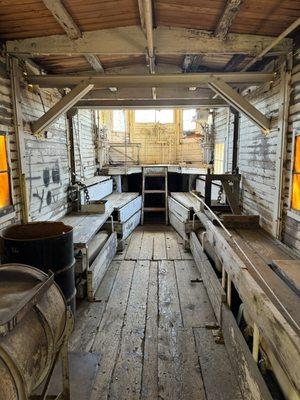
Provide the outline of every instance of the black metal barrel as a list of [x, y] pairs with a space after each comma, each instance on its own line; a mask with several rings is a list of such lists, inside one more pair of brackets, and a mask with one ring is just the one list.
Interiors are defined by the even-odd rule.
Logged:
[[65, 297], [67, 303], [75, 314], [76, 295], [74, 265], [73, 236], [73, 228], [61, 222], [50, 222], [35, 222], [24, 224], [11, 225], [1, 233], [2, 243], [2, 262], [7, 263], [20, 263], [29, 265], [37, 268], [47, 273], [50, 269], [54, 274], [56, 283], [59, 285]]

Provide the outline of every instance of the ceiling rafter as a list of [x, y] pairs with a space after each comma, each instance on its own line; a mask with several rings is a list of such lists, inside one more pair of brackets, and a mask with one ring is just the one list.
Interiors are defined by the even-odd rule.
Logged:
[[246, 71], [258, 61], [262, 59], [268, 52], [281, 42], [292, 32], [300, 26], [300, 17], [299, 17], [286, 29], [276, 38], [272, 40], [272, 42], [267, 46], [246, 65], [242, 70], [242, 71]]
[[[118, 55], [144, 55], [147, 44], [146, 38], [142, 35], [140, 26], [131, 26], [127, 27], [106, 29], [95, 31], [90, 31], [82, 33], [82, 37], [74, 41], [70, 39], [65, 35], [56, 35], [9, 41], [6, 42], [7, 52], [11, 54], [35, 57], [53, 55], [62, 55], [75, 56], [83, 54], [93, 54], [101, 56]], [[211, 35], [211, 32], [196, 30], [191, 30], [184, 28], [177, 28], [158, 26], [153, 33], [153, 40], [155, 43], [155, 55], [181, 55], [192, 54], [196, 55], [203, 54], [207, 55], [222, 54], [247, 54], [254, 57], [263, 49], [273, 43], [274, 37], [258, 35], [238, 34], [229, 34], [225, 42]], [[273, 48], [278, 52], [288, 52], [292, 47], [292, 39], [284, 39]]]
[[114, 86], [121, 87], [161, 87], [184, 86], [182, 87], [198, 86], [202, 84], [206, 84], [213, 78], [219, 78], [228, 83], [240, 84], [249, 83], [261, 83], [273, 80], [275, 74], [264, 72], [243, 72], [209, 73], [195, 73], [183, 74], [179, 73], [167, 74], [130, 75], [125, 74], [121, 75], [113, 74], [101, 74], [97, 75], [93, 73], [82, 75], [27, 75], [27, 81], [31, 84], [35, 84], [40, 86], [49, 88], [53, 87], [60, 88], [73, 87], [83, 81], [88, 81], [93, 84], [97, 89]]
[[[150, 74], [155, 74], [155, 61], [154, 46], [153, 29], [153, 25], [152, 0], [139, 0], [138, 4], [139, 4], [140, 19], [141, 21], [141, 27], [145, 35], [147, 42], [147, 54], [146, 58], [148, 65]], [[156, 91], [154, 86], [152, 89], [152, 96], [154, 100], [156, 97]]]
[[201, 64], [203, 56], [201, 55], [194, 55], [189, 54], [185, 55], [182, 65], [182, 68], [183, 72], [196, 72]]
[[[137, 88], [119, 88], [117, 93], [110, 92], [106, 90], [100, 89], [95, 89], [90, 92], [84, 96], [83, 100], [147, 100], [152, 99], [151, 88], [146, 88], [141, 87]], [[210, 99], [213, 92], [206, 85], [191, 91], [184, 87], [159, 87], [156, 89], [157, 95], [157, 99], [165, 100], [188, 99], [192, 100], [195, 99]]]
[[[82, 33], [81, 31], [63, 4], [61, 0], [43, 0], [45, 5], [66, 33], [67, 37], [71, 40], [76, 40], [82, 37]], [[104, 73], [104, 69], [98, 57], [93, 54], [85, 54], [84, 56], [87, 61], [95, 71], [99, 72]]]
[[214, 33], [214, 35], [220, 39], [225, 40], [227, 36], [233, 22], [236, 17], [239, 10], [243, 2], [243, 0], [227, 0], [227, 3], [220, 19], [218, 23], [218, 25]]
[[124, 100], [87, 100], [83, 99], [76, 103], [74, 107], [78, 108], [91, 109], [98, 108], [102, 109], [107, 108], [136, 108], [159, 107], [167, 107], [165, 108], [174, 107], [197, 107], [197, 106], [214, 108], [225, 107], [229, 107], [228, 103], [221, 99], [158, 99], [152, 99], [148, 99], [140, 100], [130, 100], [132, 99]]

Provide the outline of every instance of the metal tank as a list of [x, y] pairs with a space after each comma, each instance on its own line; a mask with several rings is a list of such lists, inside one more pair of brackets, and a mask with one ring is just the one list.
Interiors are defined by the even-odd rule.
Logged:
[[74, 264], [75, 264], [73, 246], [73, 228], [61, 222], [33, 222], [25, 224], [16, 224], [10, 226], [1, 232], [2, 244], [2, 263], [20, 263], [29, 265], [37, 268], [47, 273], [49, 269], [55, 274], [55, 281], [61, 289], [66, 299], [68, 305], [70, 305], [74, 314], [75, 312], [76, 294]]
[[15, 264], [0, 265], [0, 400], [27, 400], [32, 393], [45, 379], [50, 374], [67, 336], [68, 321], [70, 320], [65, 300], [58, 286], [54, 283], [53, 274], [49, 276], [37, 269], [25, 265]]

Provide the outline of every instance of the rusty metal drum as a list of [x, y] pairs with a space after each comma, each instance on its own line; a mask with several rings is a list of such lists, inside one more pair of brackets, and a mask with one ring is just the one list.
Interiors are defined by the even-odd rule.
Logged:
[[49, 269], [54, 273], [56, 282], [61, 289], [66, 299], [67, 303], [75, 314], [76, 293], [74, 265], [75, 263], [73, 245], [73, 228], [59, 221], [55, 222], [46, 221], [44, 222], [32, 222], [25, 224], [18, 224], [12, 225], [1, 232], [2, 246], [2, 263], [20, 263], [29, 265], [37, 268], [47, 273]]
[[26, 265], [14, 264], [2, 264], [0, 268], [0, 400], [25, 400], [44, 380], [49, 373], [54, 360], [55, 355], [62, 344], [67, 324], [67, 306], [62, 293], [52, 277], [35, 268]]

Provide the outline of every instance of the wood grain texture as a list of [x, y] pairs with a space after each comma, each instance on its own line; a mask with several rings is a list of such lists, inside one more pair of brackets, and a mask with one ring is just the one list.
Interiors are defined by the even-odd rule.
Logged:
[[[214, 322], [213, 312], [202, 282], [193, 281], [200, 277], [193, 260], [113, 260], [97, 292], [99, 303], [83, 303], [79, 309], [75, 329], [71, 341], [71, 348], [77, 351], [90, 351], [94, 353], [100, 353], [99, 366], [90, 399], [112, 399], [125, 400], [140, 399], [147, 400], [166, 399], [199, 400], [214, 399], [207, 394], [207, 388], [211, 383], [211, 375], [202, 373], [202, 368], [215, 367], [215, 373], [220, 376], [221, 372], [214, 363], [200, 348], [201, 342], [206, 347], [206, 331], [202, 334], [205, 325]], [[160, 240], [163, 234], [171, 234], [172, 230], [167, 226], [154, 227], [144, 226], [133, 233], [127, 242], [137, 239], [141, 245], [143, 233], [152, 234], [154, 246], [154, 254], [159, 254], [159, 246], [155, 251], [156, 235]], [[228, 365], [229, 359], [226, 352], [219, 352], [218, 359], [222, 367]], [[177, 245], [182, 246], [179, 236], [173, 232]], [[194, 329], [200, 329], [196, 337]], [[223, 399], [233, 400], [229, 395]]]

